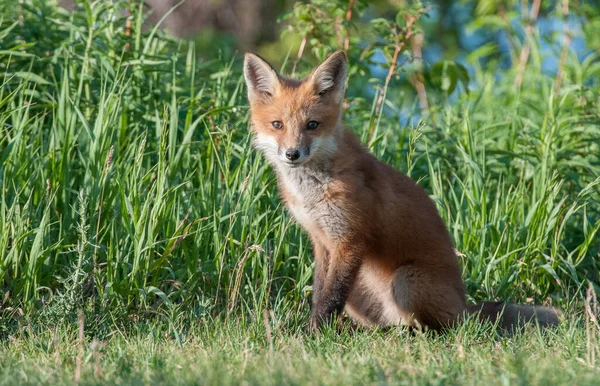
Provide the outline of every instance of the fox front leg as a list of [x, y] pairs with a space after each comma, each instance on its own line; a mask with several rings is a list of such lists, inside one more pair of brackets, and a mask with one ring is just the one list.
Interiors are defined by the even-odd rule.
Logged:
[[317, 332], [321, 325], [330, 321], [333, 316], [339, 314], [343, 311], [346, 301], [355, 281], [360, 266], [361, 256], [359, 250], [350, 248], [339, 248], [329, 254], [329, 263], [325, 272], [317, 263], [315, 275], [316, 286], [317, 290], [313, 298], [313, 307], [310, 322], [310, 331]]
[[316, 308], [322, 293], [322, 288], [326, 280], [328, 270], [330, 254], [323, 244], [316, 240], [313, 240], [313, 250], [315, 262], [315, 265], [313, 277], [312, 292], [312, 306], [313, 310]]

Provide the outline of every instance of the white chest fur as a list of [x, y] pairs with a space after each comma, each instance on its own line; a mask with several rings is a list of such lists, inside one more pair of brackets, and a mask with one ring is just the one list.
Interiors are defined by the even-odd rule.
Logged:
[[288, 209], [300, 225], [308, 231], [315, 227], [317, 227], [325, 233], [330, 239], [334, 240], [343, 236], [346, 226], [347, 219], [344, 213], [343, 208], [340, 202], [336, 202], [328, 198], [328, 187], [332, 182], [332, 178], [327, 172], [304, 167], [300, 167], [294, 169], [280, 170], [279, 177], [284, 186], [291, 198], [288, 204]]
[[300, 225], [307, 230], [313, 227], [315, 224], [311, 218], [309, 212], [306, 208], [304, 204], [291, 204], [287, 206], [289, 211]]

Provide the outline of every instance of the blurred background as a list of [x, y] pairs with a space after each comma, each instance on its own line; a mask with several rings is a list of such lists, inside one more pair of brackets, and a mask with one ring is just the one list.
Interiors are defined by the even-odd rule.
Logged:
[[[183, 2], [172, 0], [146, 0], [145, 4], [150, 13], [148, 21], [154, 24], [167, 15], [161, 26], [168, 30], [176, 36], [188, 38], [197, 38], [218, 35], [222, 38], [232, 38], [241, 47], [249, 48], [266, 41], [272, 41], [278, 37], [279, 26], [276, 22], [277, 18], [284, 12], [292, 8], [294, 2], [289, 0], [188, 0]], [[68, 9], [73, 9], [76, 5], [75, 0], [62, 0], [59, 4]]]
[[[228, 60], [238, 59], [244, 51], [258, 52], [280, 70], [293, 73], [310, 67], [334, 50], [344, 49], [360, 75], [350, 83], [349, 96], [375, 96], [387, 74], [392, 75], [396, 86], [388, 91], [401, 107], [396, 113], [400, 123], [416, 123], [428, 109], [437, 91], [452, 99], [458, 97], [460, 93], [479, 86], [473, 81], [476, 72], [486, 71], [499, 77], [512, 70], [516, 87], [522, 83], [527, 63], [533, 60], [543, 75], [560, 78], [556, 84], [559, 88], [565, 73], [570, 73], [570, 63], [597, 63], [600, 44], [600, 0], [439, 0], [435, 1], [393, 0], [323, 0], [303, 1], [281, 0], [146, 0], [143, 4], [147, 16], [145, 23], [147, 30], [157, 25], [174, 35], [192, 41], [201, 60], [218, 58]], [[77, 3], [73, 0], [63, 0], [59, 3], [68, 9], [74, 9]], [[412, 14], [416, 16], [410, 23], [410, 35], [404, 29]]]
[[[376, 18], [393, 18], [397, 12], [420, 3], [431, 8], [427, 17], [418, 22], [425, 33], [423, 44], [423, 59], [433, 61], [439, 57], [464, 58], [478, 49], [500, 58], [505, 66], [510, 66], [511, 36], [524, 37], [526, 24], [530, 22], [537, 24], [537, 29], [544, 44], [543, 49], [549, 51], [563, 40], [567, 21], [571, 47], [581, 58], [600, 47], [600, 42], [592, 36], [600, 32], [600, 23], [595, 18], [600, 12], [600, 0], [443, 0], [419, 2], [407, 0], [334, 0], [304, 1], [282, 0], [146, 0], [145, 5], [149, 13], [148, 23], [155, 24], [164, 18], [160, 25], [175, 35], [198, 41], [207, 51], [222, 50], [259, 50], [267, 53], [299, 47], [303, 37], [318, 38], [323, 30], [330, 28], [339, 29], [349, 28], [355, 32], [361, 32], [367, 22]], [[305, 31], [295, 21], [310, 22], [312, 16], [320, 16], [319, 26], [312, 25]], [[74, 9], [75, 0], [61, 0], [59, 4], [68, 9]], [[556, 60], [548, 60], [546, 66], [547, 70], [556, 70]]]

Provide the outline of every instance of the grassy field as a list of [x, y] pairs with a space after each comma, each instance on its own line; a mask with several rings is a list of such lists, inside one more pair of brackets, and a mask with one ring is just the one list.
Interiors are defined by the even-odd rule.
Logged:
[[[418, 113], [414, 96], [392, 82], [380, 111], [366, 84], [384, 85], [383, 79], [374, 79], [357, 64], [352, 64], [345, 120], [376, 156], [412, 177], [430, 192], [455, 242], [471, 302], [490, 300], [552, 304], [566, 310], [567, 320], [556, 331], [529, 330], [511, 337], [469, 322], [446, 335], [408, 334], [400, 330], [339, 332], [329, 329], [317, 337], [304, 334], [308, 318], [313, 260], [308, 239], [281, 206], [272, 170], [251, 147], [240, 54], [205, 57], [192, 42], [179, 41], [156, 29], [142, 28], [143, 13], [134, 7], [126, 24], [122, 2], [84, 2], [76, 12], [68, 13], [45, 1], [28, 0], [23, 3], [1, 2], [0, 37], [0, 383], [157, 383], [346, 384], [385, 383], [600, 384], [600, 328], [592, 294], [600, 290], [600, 67], [595, 55], [581, 62], [569, 56], [559, 90], [553, 77], [542, 72], [542, 55], [534, 43], [521, 85], [516, 87], [517, 65], [495, 74], [474, 60], [468, 92], [460, 87], [450, 95], [430, 89], [430, 116], [417, 123], [398, 124], [401, 113]], [[316, 60], [300, 60], [296, 69], [304, 75]], [[285, 72], [291, 72], [292, 63], [283, 52], [280, 63]], [[351, 46], [350, 64], [361, 50]]]
[[31, 333], [26, 331], [18, 334], [2, 350], [0, 384], [72, 384], [79, 377], [81, 384], [248, 384], [256, 385], [317, 384], [359, 385], [366, 384], [466, 384], [481, 385], [532, 384], [599, 385], [600, 379], [598, 332], [587, 335], [585, 329], [564, 325], [554, 331], [529, 330], [511, 337], [499, 335], [490, 327], [468, 323], [443, 337], [426, 334], [411, 335], [398, 330], [383, 331], [339, 332], [328, 330], [318, 337], [308, 336], [302, 330], [283, 327], [269, 317], [268, 327], [259, 321], [242, 324], [237, 321], [205, 321], [188, 324], [186, 332], [178, 336], [157, 326], [143, 325], [127, 332], [116, 330], [113, 336], [103, 342], [91, 341], [79, 347], [77, 327]]

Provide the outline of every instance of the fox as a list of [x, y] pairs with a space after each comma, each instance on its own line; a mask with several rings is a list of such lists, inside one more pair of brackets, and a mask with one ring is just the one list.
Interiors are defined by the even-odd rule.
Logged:
[[348, 67], [345, 52], [337, 51], [329, 56], [306, 77], [299, 79], [282, 76], [264, 59], [253, 53], [245, 53], [243, 68], [250, 111], [250, 122], [254, 147], [260, 151], [276, 173], [280, 196], [291, 215], [310, 237], [314, 258], [311, 314], [308, 329], [315, 332], [345, 312], [358, 326], [369, 327], [403, 326], [440, 331], [450, 328], [467, 315], [474, 314], [479, 320], [489, 320], [508, 330], [532, 321], [542, 326], [556, 326], [562, 314], [557, 308], [489, 302], [476, 305], [467, 304], [465, 288], [458, 259], [449, 233], [434, 203], [425, 190], [407, 176], [375, 158], [342, 123], [343, 104]]

